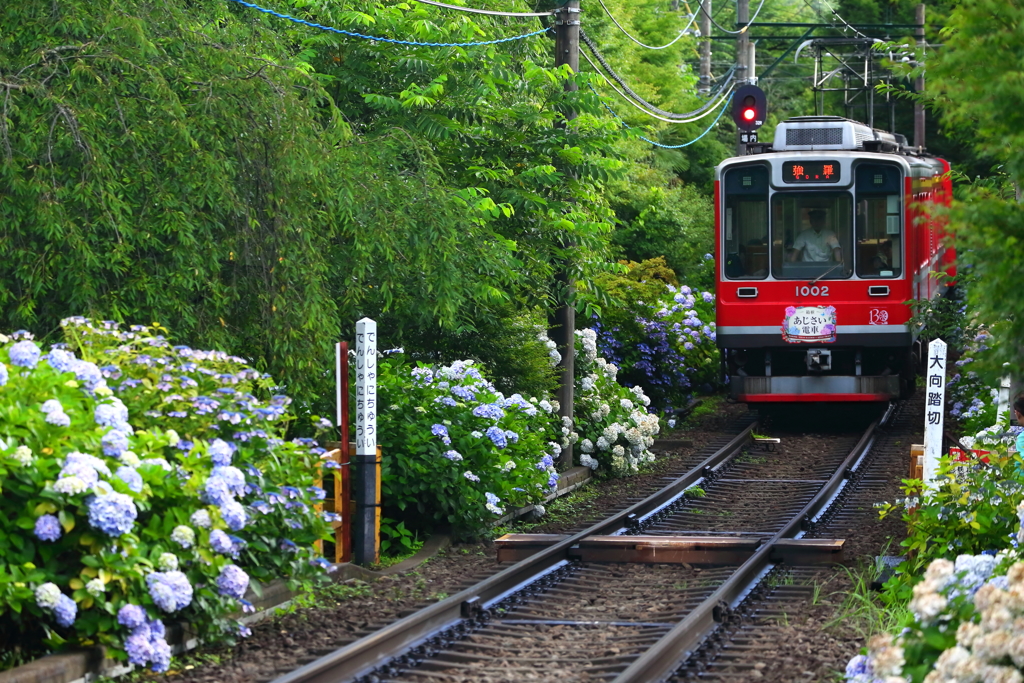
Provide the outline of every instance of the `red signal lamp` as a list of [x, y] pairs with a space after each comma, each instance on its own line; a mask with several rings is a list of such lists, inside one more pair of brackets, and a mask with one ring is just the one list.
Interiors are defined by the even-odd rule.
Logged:
[[756, 109], [752, 107], [747, 107], [742, 112], [742, 116], [744, 120], [749, 121], [753, 121], [756, 116]]

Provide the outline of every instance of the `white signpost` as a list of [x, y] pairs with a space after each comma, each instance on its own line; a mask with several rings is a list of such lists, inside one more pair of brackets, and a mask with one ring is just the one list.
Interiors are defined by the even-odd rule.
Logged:
[[376, 322], [368, 318], [362, 318], [356, 324], [356, 455], [376, 455], [377, 371], [377, 335]]
[[380, 494], [380, 461], [377, 456], [376, 427], [377, 403], [377, 330], [375, 321], [364, 317], [356, 323], [356, 407], [355, 441], [356, 445], [355, 463], [358, 469], [354, 472], [356, 513], [353, 528], [353, 547], [354, 561], [362, 566], [379, 562]]
[[939, 338], [929, 343], [926, 368], [924, 441], [925, 449], [923, 471], [923, 482], [926, 489], [933, 483], [942, 453], [946, 376], [947, 344]]

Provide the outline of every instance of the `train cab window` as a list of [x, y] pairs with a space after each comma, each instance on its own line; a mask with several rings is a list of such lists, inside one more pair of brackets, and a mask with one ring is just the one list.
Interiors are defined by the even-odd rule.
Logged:
[[849, 277], [853, 270], [852, 235], [852, 200], [848, 192], [776, 192], [772, 199], [772, 260], [774, 277], [781, 279], [840, 279]]
[[769, 271], [769, 232], [768, 213], [769, 173], [767, 167], [758, 165], [730, 169], [724, 174], [723, 182], [725, 199], [722, 219], [723, 241], [725, 256], [724, 272], [727, 278], [734, 279], [765, 279]]
[[903, 222], [902, 207], [901, 174], [898, 167], [886, 164], [860, 164], [856, 170], [856, 211], [857, 275], [862, 278], [891, 278], [900, 277], [902, 273], [902, 231]]

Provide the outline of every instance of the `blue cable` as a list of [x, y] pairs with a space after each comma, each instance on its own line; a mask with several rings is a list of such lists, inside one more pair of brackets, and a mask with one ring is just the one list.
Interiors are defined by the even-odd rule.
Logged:
[[535, 36], [549, 31], [550, 27], [529, 33], [500, 39], [486, 41], [455, 43], [442, 43], [407, 41], [361, 34], [311, 22], [256, 5], [242, 0], [228, 0], [252, 9], [299, 24], [324, 31], [345, 35], [351, 37], [409, 46], [444, 47], [467, 47], [489, 45], [508, 42]]
[[[731, 94], [726, 99], [721, 110], [718, 115], [708, 128], [697, 137], [691, 141], [678, 145], [666, 145], [654, 141], [644, 136], [637, 136], [641, 139], [657, 147], [665, 149], [677, 149], [686, 147], [693, 144], [698, 141], [710, 132], [715, 126], [732, 100], [733, 94]], [[607, 103], [602, 100], [602, 103], [611, 114], [620, 120], [625, 128], [632, 128], [622, 118], [619, 114], [612, 109]], [[590, 88], [600, 99], [600, 96], [591, 84]]]

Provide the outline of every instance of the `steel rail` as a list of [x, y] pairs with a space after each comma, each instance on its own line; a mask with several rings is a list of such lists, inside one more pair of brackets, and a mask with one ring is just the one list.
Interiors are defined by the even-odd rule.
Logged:
[[874, 442], [876, 428], [892, 414], [891, 409], [884, 417], [873, 422], [824, 486], [818, 492], [785, 526], [763, 545], [727, 580], [710, 596], [667, 633], [659, 642], [645, 652], [614, 679], [614, 683], [651, 683], [664, 680], [675, 672], [678, 668], [724, 617], [732, 609], [747, 595], [773, 566], [773, 546], [778, 541], [800, 535], [804, 525], [822, 514], [836, 499], [846, 480], [855, 475]]
[[272, 683], [337, 683], [351, 680], [365, 674], [403, 652], [420, 644], [440, 631], [472, 618], [499, 600], [568, 562], [571, 548], [589, 536], [621, 534], [627, 530], [631, 522], [678, 499], [690, 488], [740, 452], [758, 425], [754, 422], [714, 453], [667, 486], [640, 502], [570, 537], [519, 562], [473, 586], [415, 613], [276, 679]]

